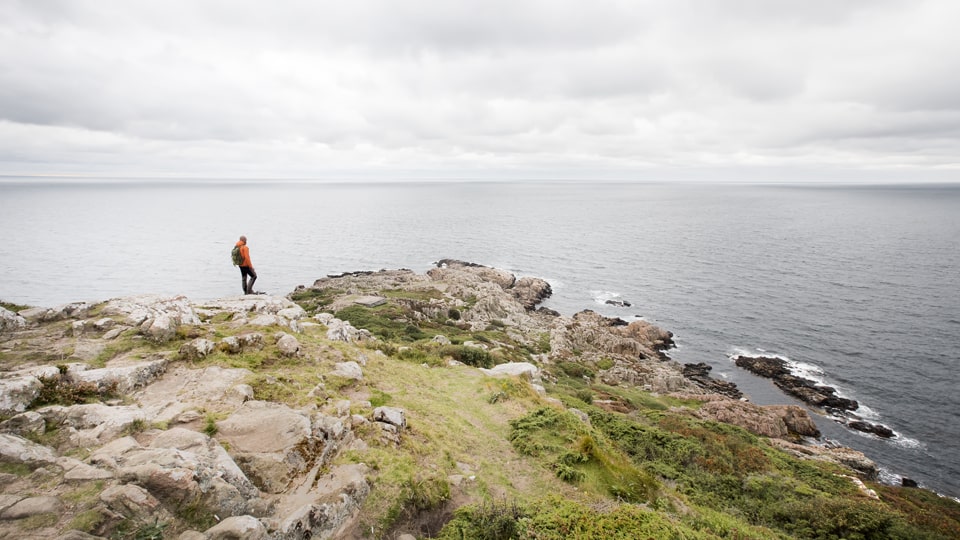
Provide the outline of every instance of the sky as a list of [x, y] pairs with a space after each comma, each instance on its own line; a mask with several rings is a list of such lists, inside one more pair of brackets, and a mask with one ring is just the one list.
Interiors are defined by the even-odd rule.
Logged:
[[88, 177], [374, 179], [510, 179], [956, 182], [960, 179], [960, 3], [955, 0], [636, 0], [332, 1], [165, 0], [0, 0], [0, 176], [65, 175]]

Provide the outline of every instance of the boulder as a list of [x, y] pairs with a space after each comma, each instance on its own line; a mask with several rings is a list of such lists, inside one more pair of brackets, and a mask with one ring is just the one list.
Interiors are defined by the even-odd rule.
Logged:
[[526, 378], [530, 380], [540, 380], [540, 370], [533, 364], [526, 362], [511, 362], [498, 365], [491, 369], [479, 368], [481, 372], [489, 376], [497, 377], [502, 376], [516, 376]]
[[405, 411], [403, 409], [391, 407], [382, 406], [375, 408], [373, 416], [374, 421], [389, 424], [401, 429], [405, 427], [406, 425]]
[[0, 519], [9, 520], [21, 519], [42, 514], [59, 514], [63, 509], [63, 505], [58, 498], [51, 496], [37, 496], [35, 497], [29, 497], [21, 500], [0, 513]]
[[549, 283], [543, 279], [532, 277], [522, 277], [516, 281], [510, 291], [513, 296], [521, 303], [526, 310], [534, 310], [538, 304], [552, 295], [552, 289]]
[[179, 353], [182, 358], [189, 360], [195, 360], [204, 358], [215, 350], [216, 344], [210, 340], [202, 338], [197, 338], [180, 346]]
[[165, 343], [172, 340], [176, 336], [176, 332], [179, 326], [179, 321], [175, 318], [163, 313], [147, 319], [139, 326], [140, 333], [156, 343]]
[[144, 488], [135, 484], [121, 484], [107, 487], [99, 496], [100, 500], [111, 510], [123, 516], [128, 519], [140, 517], [147, 518], [161, 515], [166, 512], [161, 505], [159, 500], [154, 497]]
[[0, 379], [0, 414], [5, 415], [15, 414], [25, 411], [36, 398], [38, 397], [42, 384], [38, 377], [31, 375], [22, 375], [22, 376]]
[[294, 357], [298, 355], [301, 347], [299, 341], [294, 336], [284, 333], [282, 333], [276, 343], [278, 349], [281, 355], [288, 357]]
[[209, 529], [204, 533], [207, 539], [212, 540], [263, 540], [268, 538], [268, 533], [266, 528], [257, 518], [247, 515], [241, 516], [233, 516], [225, 519]]
[[38, 413], [34, 411], [27, 411], [16, 415], [0, 423], [0, 430], [22, 436], [38, 436], [44, 434], [46, 424], [44, 418]]
[[92, 306], [86, 302], [75, 302], [52, 308], [36, 307], [20, 311], [18, 315], [22, 317], [27, 321], [36, 323], [57, 321], [74, 318], [84, 317]]
[[361, 367], [355, 361], [350, 361], [346, 362], [340, 362], [335, 364], [334, 370], [329, 373], [330, 375], [346, 379], [359, 381], [363, 379], [363, 373]]
[[109, 317], [118, 316], [124, 318], [124, 324], [141, 327], [146, 321], [151, 320], [161, 319], [156, 331], [162, 334], [164, 326], [176, 328], [181, 325], [197, 325], [201, 322], [193, 306], [187, 297], [183, 296], [140, 295], [135, 296], [113, 299], [105, 303], [102, 310], [102, 314]]
[[54, 451], [48, 447], [40, 445], [16, 435], [5, 433], [0, 433], [0, 462], [19, 463], [27, 465], [34, 468], [57, 463], [58, 458]]
[[26, 319], [18, 314], [11, 311], [1, 306], [0, 307], [0, 332], [16, 330], [24, 328], [26, 325]]
[[894, 431], [886, 426], [861, 420], [852, 420], [845, 423], [849, 428], [866, 433], [869, 433], [877, 436], [881, 438], [892, 438], [896, 435]]
[[122, 393], [127, 393], [147, 385], [160, 376], [165, 372], [167, 365], [166, 359], [160, 358], [159, 359], [143, 362], [134, 362], [124, 365], [114, 363], [109, 367], [97, 369], [87, 369], [85, 365], [74, 365], [69, 372], [70, 378], [76, 382], [84, 382], [96, 384], [99, 389], [103, 390], [112, 385], [116, 385], [115, 391]]

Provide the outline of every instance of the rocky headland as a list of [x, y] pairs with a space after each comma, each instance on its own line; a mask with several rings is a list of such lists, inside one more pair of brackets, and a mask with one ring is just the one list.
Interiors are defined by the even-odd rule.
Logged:
[[[953, 538], [960, 532], [957, 504], [924, 491], [878, 484], [876, 464], [855, 450], [816, 442], [820, 432], [804, 407], [760, 406], [746, 401], [734, 385], [710, 378], [708, 365], [681, 366], [668, 357], [674, 336], [650, 323], [609, 318], [588, 310], [569, 317], [539, 306], [552, 292], [546, 281], [476, 264], [444, 259], [424, 275], [407, 270], [353, 272], [322, 278], [283, 297], [246, 295], [197, 304], [184, 297], [141, 296], [47, 308], [0, 306], [0, 537], [69, 539], [114, 538], [238, 539], [375, 538], [569, 538], [574, 526], [582, 538], [828, 538], [832, 534], [877, 538]], [[852, 512], [872, 519], [852, 525], [844, 518]]]

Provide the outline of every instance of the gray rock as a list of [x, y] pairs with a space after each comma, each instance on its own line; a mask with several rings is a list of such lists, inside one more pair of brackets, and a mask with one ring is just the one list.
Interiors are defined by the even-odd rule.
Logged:
[[330, 473], [319, 479], [316, 485], [309, 494], [316, 502], [305, 504], [284, 517], [272, 537], [278, 540], [299, 540], [305, 537], [314, 538], [338, 538], [344, 529], [357, 514], [358, 510], [369, 493], [370, 487], [365, 478], [367, 468], [364, 464], [338, 465], [331, 469]]
[[70, 370], [70, 375], [72, 379], [96, 384], [102, 390], [115, 383], [117, 392], [126, 393], [145, 386], [163, 374], [167, 366], [167, 359], [160, 358], [155, 360], [143, 362], [137, 362], [127, 365], [114, 365], [110, 367], [95, 369], [78, 368]]
[[0, 513], [0, 519], [10, 520], [27, 518], [36, 515], [51, 513], [57, 514], [61, 512], [64, 507], [58, 498], [50, 496], [38, 496], [36, 497], [29, 497], [21, 500]]
[[451, 343], [450, 339], [443, 335], [437, 334], [432, 340], [432, 341], [441, 345], [450, 345]]
[[101, 403], [86, 404], [74, 405], [69, 407], [57, 406], [49, 406], [36, 410], [50, 423], [72, 429], [69, 438], [69, 443], [74, 447], [90, 447], [100, 446], [119, 437], [132, 426], [136, 423], [146, 423], [146, 416], [143, 410], [136, 406], [108, 406]]
[[243, 346], [242, 342], [238, 336], [230, 336], [221, 340], [220, 344], [220, 348], [224, 351], [230, 354], [238, 354], [243, 351]]
[[365, 307], [371, 308], [383, 305], [388, 301], [385, 297], [375, 296], [361, 296], [353, 300], [354, 303]]
[[395, 426], [398, 428], [404, 428], [406, 425], [405, 411], [403, 409], [391, 407], [382, 406], [376, 408], [373, 415], [374, 421], [385, 423]]
[[308, 463], [302, 452], [314, 450], [321, 442], [313, 436], [309, 417], [282, 404], [260, 401], [247, 401], [227, 419], [217, 422], [219, 438], [228, 443], [239, 465], [258, 486], [268, 492], [277, 493], [283, 491], [294, 476], [305, 471]]
[[106, 488], [100, 495], [100, 500], [112, 510], [128, 518], [136, 516], [153, 516], [163, 510], [158, 500], [142, 487], [135, 484], [121, 484]]
[[63, 457], [58, 460], [58, 464], [66, 471], [64, 475], [64, 480], [74, 482], [82, 482], [98, 480], [106, 480], [114, 477], [114, 474], [110, 471], [98, 468], [84, 463], [72, 458]]
[[193, 360], [202, 359], [215, 350], [216, 344], [210, 340], [202, 338], [197, 338], [183, 345], [182, 345], [179, 351], [180, 356], [188, 360]]
[[75, 336], [73, 337], [78, 337], [82, 336], [86, 327], [86, 321], [75, 321], [71, 323], [70, 331], [70, 335]]
[[29, 322], [50, 322], [73, 318], [84, 317], [92, 306], [88, 303], [84, 302], [75, 302], [52, 308], [35, 307], [20, 311], [18, 314]]
[[500, 376], [517, 376], [527, 378], [531, 380], [540, 380], [540, 370], [533, 364], [526, 362], [512, 362], [498, 365], [491, 369], [480, 368], [480, 371], [489, 376], [497, 377]]
[[114, 339], [124, 332], [130, 328], [126, 326], [118, 326], [108, 331], [102, 336], [104, 340], [112, 340]]
[[111, 318], [102, 318], [93, 322], [93, 328], [97, 330], [102, 332], [108, 330], [112, 328], [116, 325], [116, 321]]
[[0, 430], [23, 436], [33, 435], [35, 436], [44, 434], [46, 424], [44, 418], [38, 413], [34, 411], [26, 411], [10, 418], [0, 424]]
[[262, 540], [268, 538], [268, 533], [266, 528], [257, 518], [247, 515], [235, 516], [227, 518], [205, 532], [206, 537], [210, 540]]
[[6, 331], [10, 331], [24, 328], [26, 325], [26, 319], [18, 314], [0, 306], [0, 332]]
[[184, 531], [178, 538], [178, 540], [208, 540], [208, 537], [204, 533], [197, 531], [190, 530], [188, 531]]
[[350, 361], [348, 362], [344, 362], [336, 363], [334, 370], [329, 373], [331, 375], [352, 380], [363, 380], [363, 373], [361, 367], [355, 361]]
[[4, 462], [21, 463], [33, 467], [37, 467], [56, 463], [57, 457], [53, 450], [45, 446], [40, 445], [16, 435], [4, 433], [0, 433], [0, 461]]
[[36, 398], [42, 385], [39, 379], [34, 376], [22, 376], [13, 378], [0, 379], [0, 413], [5, 415], [14, 414], [25, 411]]
[[177, 328], [179, 327], [179, 321], [175, 318], [163, 313], [147, 319], [140, 325], [140, 332], [149, 339], [158, 343], [165, 343], [172, 340], [176, 335]]
[[162, 315], [170, 319], [172, 324], [176, 326], [183, 324], [195, 325], [201, 322], [189, 300], [184, 296], [140, 295], [110, 300], [105, 304], [102, 313], [106, 316], [124, 316], [126, 325], [135, 326], [140, 326], [149, 319], [155, 319]]
[[299, 341], [294, 336], [284, 333], [277, 341], [277, 346], [281, 354], [288, 357], [295, 357], [299, 352], [301, 347]]

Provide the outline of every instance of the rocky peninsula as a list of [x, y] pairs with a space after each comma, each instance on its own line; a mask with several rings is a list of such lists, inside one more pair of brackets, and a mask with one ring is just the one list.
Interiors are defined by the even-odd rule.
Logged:
[[926, 491], [877, 483], [877, 466], [860, 452], [819, 442], [817, 426], [804, 407], [750, 404], [733, 385], [710, 378], [708, 365], [679, 365], [668, 357], [674, 336], [650, 323], [609, 318], [586, 309], [570, 317], [539, 306], [552, 292], [546, 281], [476, 264], [444, 259], [424, 275], [406, 269], [348, 273], [322, 278], [283, 297], [254, 295], [197, 303], [183, 297], [142, 296], [49, 307], [0, 306], [0, 538], [96, 539], [543, 538], [960, 538], [960, 505]]

